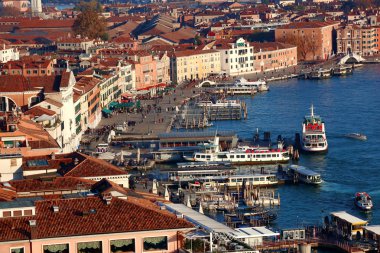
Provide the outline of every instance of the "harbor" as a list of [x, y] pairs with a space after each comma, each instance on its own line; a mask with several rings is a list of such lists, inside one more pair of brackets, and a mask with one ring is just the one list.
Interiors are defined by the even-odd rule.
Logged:
[[[316, 82], [296, 78], [283, 82], [272, 83], [270, 92], [244, 96], [238, 95], [226, 98], [237, 104], [244, 104], [247, 112], [246, 119], [234, 119], [214, 120], [207, 118], [207, 130], [195, 131], [202, 127], [175, 127], [174, 123], [170, 133], [159, 133], [141, 137], [139, 142], [149, 148], [155, 160], [163, 159], [167, 163], [165, 156], [172, 155], [174, 151], [181, 158], [200, 152], [212, 144], [218, 134], [222, 151], [244, 146], [242, 140], [254, 140], [257, 127], [263, 137], [263, 130], [269, 130], [273, 144], [277, 144], [275, 136], [281, 135], [286, 140], [294, 140], [295, 133], [302, 133], [302, 118], [310, 113], [310, 105], [313, 104], [318, 115], [322, 115], [326, 125], [323, 129], [329, 140], [329, 149], [327, 153], [315, 155], [303, 154], [292, 162], [308, 169], [290, 173], [287, 166], [283, 166], [281, 170], [277, 161], [269, 165], [257, 165], [225, 164], [218, 168], [205, 166], [192, 171], [183, 164], [178, 166], [174, 163], [167, 165], [156, 164], [151, 173], [147, 172], [150, 178], [158, 179], [161, 194], [166, 196], [166, 190], [162, 185], [167, 186], [170, 200], [198, 210], [202, 206], [203, 212], [226, 225], [236, 229], [240, 223], [252, 226], [259, 226], [263, 225], [275, 228], [301, 227], [306, 228], [322, 226], [324, 217], [337, 210], [347, 210], [349, 213], [375, 224], [380, 222], [380, 216], [375, 207], [370, 214], [361, 212], [354, 204], [353, 197], [355, 193], [363, 190], [369, 192], [375, 204], [379, 198], [375, 183], [367, 184], [357, 176], [356, 185], [345, 186], [354, 177], [355, 173], [368, 174], [368, 170], [362, 171], [357, 156], [353, 157], [345, 153], [348, 147], [363, 156], [363, 148], [367, 149], [374, 145], [373, 131], [366, 125], [351, 127], [345, 123], [347, 118], [342, 116], [354, 111], [346, 112], [346, 108], [367, 110], [359, 104], [361, 93], [374, 104], [379, 103], [367, 93], [373, 91], [374, 85], [361, 85], [364, 73], [359, 67], [349, 78], [334, 77]], [[309, 236], [307, 240], [301, 240], [314, 248], [321, 245], [338, 248], [345, 251], [352, 251], [353, 245], [343, 244], [311, 236], [313, 230], [308, 230]], [[349, 95], [350, 100], [343, 99], [343, 105], [316, 100], [316, 96], [325, 97], [332, 92], [337, 99], [344, 94]], [[267, 249], [279, 250], [283, 249], [299, 251], [299, 248], [291, 247], [292, 243], [277, 243], [273, 242], [265, 244]], [[270, 184], [254, 185], [255, 177], [275, 175]], [[194, 97], [194, 108], [197, 103], [204, 103], [201, 110], [212, 105], [218, 105], [218, 101], [204, 100]], [[357, 141], [359, 135], [350, 138], [349, 133], [366, 133], [366, 141]], [[287, 104], [273, 105], [270, 101], [280, 101], [281, 97], [287, 97]], [[371, 116], [358, 114], [354, 120], [363, 120]], [[321, 180], [306, 182], [301, 175]], [[239, 212], [238, 206], [244, 209], [249, 218]], [[378, 65], [370, 65], [369, 68], [376, 73]], [[254, 154], [246, 148], [243, 153], [248, 156]], [[122, 139], [119, 135], [114, 141], [129, 142]], [[351, 167], [349, 171], [342, 171], [343, 167]], [[368, 162], [376, 163], [376, 157]], [[329, 110], [330, 106], [335, 107], [334, 111]], [[370, 150], [365, 156], [373, 154]]]

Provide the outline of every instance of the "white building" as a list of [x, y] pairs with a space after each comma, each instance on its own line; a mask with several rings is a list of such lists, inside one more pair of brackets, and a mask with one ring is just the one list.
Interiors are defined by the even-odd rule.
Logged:
[[227, 43], [219, 45], [216, 45], [216, 49], [221, 53], [221, 70], [228, 75], [234, 76], [246, 74], [254, 73], [254, 61], [253, 56], [254, 48], [247, 41], [240, 37], [235, 43]]
[[19, 51], [15, 48], [9, 47], [4, 44], [3, 45], [0, 50], [0, 63], [5, 63], [9, 61], [18, 60], [19, 60]]
[[1, 155], [0, 156], [0, 182], [6, 182], [11, 180], [15, 180], [22, 179], [22, 175], [23, 176], [21, 167], [22, 165], [22, 158], [21, 154], [3, 154]]

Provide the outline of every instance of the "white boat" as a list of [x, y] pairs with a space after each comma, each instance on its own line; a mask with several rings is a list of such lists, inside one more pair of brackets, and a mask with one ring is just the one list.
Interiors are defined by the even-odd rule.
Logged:
[[243, 182], [255, 186], [263, 186], [276, 185], [278, 184], [278, 180], [275, 174], [254, 174], [252, 175], [235, 175], [231, 176], [224, 180], [218, 180], [207, 182], [203, 182], [205, 183], [201, 184], [207, 188], [209, 187], [222, 186], [237, 187], [237, 186], [241, 187], [243, 184]]
[[249, 81], [246, 79], [242, 77], [236, 79], [234, 83], [235, 86], [240, 87], [253, 87], [257, 89], [257, 91], [261, 92], [264, 91], [268, 91], [269, 89], [268, 85], [267, 85], [266, 81], [262, 80], [254, 81]]
[[196, 104], [199, 107], [224, 107], [222, 108], [231, 107], [236, 107], [240, 108], [241, 106], [240, 102], [236, 100], [218, 100], [214, 103], [211, 101], [201, 101]]
[[251, 147], [253, 149], [244, 149], [240, 148], [236, 149], [232, 149], [228, 151], [220, 151], [219, 146], [219, 137], [215, 137], [213, 144], [204, 145], [204, 150], [199, 152], [194, 152], [193, 156], [184, 156], [185, 160], [191, 161], [202, 162], [229, 162], [233, 164], [264, 164], [287, 163], [289, 160], [289, 154], [287, 150], [283, 149], [282, 143], [278, 145], [276, 149]]
[[314, 115], [314, 109], [312, 104], [311, 109], [311, 114], [305, 117], [302, 126], [302, 130], [301, 147], [303, 151], [310, 152], [326, 152], [328, 149], [328, 144], [326, 135], [325, 130], [325, 125], [321, 117], [317, 115]]
[[359, 208], [363, 210], [371, 210], [373, 207], [373, 203], [371, 198], [368, 193], [364, 192], [357, 192], [355, 195], [355, 205]]
[[298, 177], [297, 178], [297, 179], [304, 183], [309, 184], [317, 185], [322, 183], [321, 175], [318, 173], [306, 168], [307, 167], [295, 165], [291, 165], [288, 170], [290, 175]]
[[345, 135], [348, 139], [349, 138], [360, 140], [365, 141], [367, 140], [367, 136], [363, 134], [357, 133], [352, 133]]
[[353, 71], [353, 67], [349, 65], [340, 65], [336, 66], [333, 70], [333, 75], [337, 76], [341, 76], [351, 74]]
[[323, 69], [321, 68], [315, 71], [312, 71], [309, 76], [310, 79], [323, 79], [330, 78], [331, 76], [331, 69]]

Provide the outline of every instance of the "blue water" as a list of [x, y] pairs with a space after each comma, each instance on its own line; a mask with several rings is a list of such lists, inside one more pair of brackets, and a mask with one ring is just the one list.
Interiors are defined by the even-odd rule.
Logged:
[[[273, 141], [280, 134], [284, 137], [294, 138], [294, 134], [301, 131], [301, 124], [304, 115], [309, 114], [311, 103], [315, 108], [315, 113], [321, 115], [325, 122], [329, 147], [328, 153], [324, 155], [302, 155], [299, 164], [303, 165], [321, 173], [324, 182], [321, 186], [295, 185], [285, 185], [277, 187], [281, 197], [281, 206], [278, 211], [279, 216], [274, 226], [284, 228], [307, 224], [320, 224], [323, 217], [334, 211], [344, 210], [350, 213], [369, 220], [371, 224], [380, 224], [380, 117], [379, 111], [380, 105], [380, 65], [370, 65], [356, 70], [353, 75], [346, 77], [336, 77], [326, 80], [316, 81], [295, 79], [287, 81], [270, 84], [270, 92], [259, 94], [254, 97], [235, 97], [246, 101], [248, 109], [248, 119], [244, 121], [223, 121], [215, 122], [212, 129], [237, 131], [239, 137], [251, 138], [258, 127], [261, 132], [270, 130]], [[364, 213], [354, 208], [353, 195], [358, 191], [368, 191], [373, 198], [375, 209], [370, 213]], [[345, 138], [344, 135], [353, 132], [360, 132], [366, 134], [368, 138], [366, 142]]]

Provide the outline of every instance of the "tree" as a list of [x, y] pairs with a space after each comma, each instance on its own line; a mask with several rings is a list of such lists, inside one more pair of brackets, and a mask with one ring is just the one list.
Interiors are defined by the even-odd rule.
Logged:
[[12, 6], [4, 6], [0, 8], [0, 17], [13, 17], [18, 16], [20, 15], [20, 11], [16, 8]]
[[98, 2], [93, 1], [91, 2], [81, 2], [76, 8], [81, 11], [74, 23], [74, 27], [73, 28], [75, 33], [83, 37], [87, 37], [91, 39], [95, 39], [100, 38], [107, 40], [109, 35], [106, 32], [106, 24], [104, 18], [100, 17], [101, 7]]
[[318, 48], [318, 44], [317, 42], [313, 43], [312, 38], [309, 36], [290, 34], [283, 38], [279, 39], [278, 41], [280, 42], [289, 44], [297, 46], [297, 50], [298, 58], [304, 60], [304, 62], [307, 58], [307, 55], [311, 52], [314, 54], [316, 54]]

